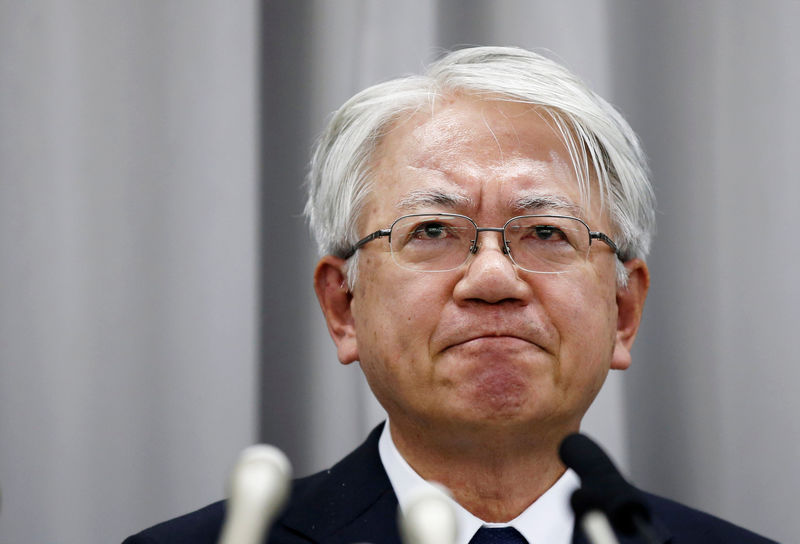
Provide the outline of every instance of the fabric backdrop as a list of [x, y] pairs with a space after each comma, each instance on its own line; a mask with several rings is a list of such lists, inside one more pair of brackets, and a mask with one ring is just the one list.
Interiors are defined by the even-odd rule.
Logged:
[[310, 288], [316, 255], [302, 217], [304, 174], [310, 147], [330, 111], [359, 89], [389, 77], [417, 71], [445, 49], [472, 44], [516, 45], [541, 50], [572, 68], [622, 110], [642, 139], [651, 161], [658, 202], [658, 230], [651, 257], [652, 286], [631, 370], [612, 374], [584, 427], [607, 447], [635, 483], [791, 543], [800, 531], [792, 490], [800, 485], [800, 400], [795, 393], [800, 373], [794, 339], [800, 316], [800, 247], [796, 235], [800, 190], [793, 158], [799, 146], [800, 4], [794, 0], [641, 2], [636, 0], [563, 1], [461, 0], [388, 2], [375, 0], [255, 1], [169, 0], [0, 2], [0, 543], [115, 542], [137, 529], [220, 498], [237, 451], [258, 439], [285, 449], [300, 475], [324, 467], [352, 448], [382, 416], [355, 366], [339, 366]]

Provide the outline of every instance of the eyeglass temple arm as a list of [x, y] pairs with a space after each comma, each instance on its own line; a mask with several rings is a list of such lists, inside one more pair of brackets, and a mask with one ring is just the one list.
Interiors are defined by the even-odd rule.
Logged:
[[617, 245], [605, 234], [601, 232], [590, 231], [590, 239], [596, 239], [600, 240], [608, 245], [614, 252], [617, 257], [621, 258], [621, 255]]
[[382, 237], [391, 235], [391, 229], [382, 229], [372, 233], [358, 241], [349, 248], [347, 250], [341, 257], [342, 259], [346, 260], [353, 256], [358, 249], [367, 243], [373, 240]]

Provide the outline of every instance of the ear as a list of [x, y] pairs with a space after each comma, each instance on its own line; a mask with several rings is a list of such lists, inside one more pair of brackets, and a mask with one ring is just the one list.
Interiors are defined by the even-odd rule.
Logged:
[[641, 321], [642, 313], [650, 281], [649, 271], [645, 262], [640, 259], [634, 259], [623, 263], [629, 275], [626, 287], [618, 287], [616, 296], [618, 315], [615, 345], [611, 363], [611, 369], [626, 370], [631, 364], [631, 350]]
[[354, 322], [351, 309], [352, 295], [347, 286], [347, 279], [345, 271], [345, 260], [331, 255], [327, 255], [318, 262], [314, 275], [314, 287], [321, 308], [327, 324], [328, 330], [337, 348], [338, 358], [342, 364], [348, 364], [358, 360], [358, 352]]

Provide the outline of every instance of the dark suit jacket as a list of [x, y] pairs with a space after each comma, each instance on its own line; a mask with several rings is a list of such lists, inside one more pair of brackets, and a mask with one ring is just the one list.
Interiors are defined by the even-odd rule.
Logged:
[[[270, 531], [268, 544], [347, 544], [367, 542], [375, 544], [400, 544], [397, 522], [397, 499], [379, 457], [378, 445], [382, 425], [373, 431], [362, 445], [330, 469], [295, 481], [289, 505]], [[764, 544], [773, 542], [722, 520], [663, 498], [643, 493], [653, 512], [656, 528], [662, 543], [687, 544]], [[123, 544], [216, 544], [224, 515], [224, 500], [197, 511], [155, 526], [127, 539]], [[574, 544], [586, 544], [583, 536], [576, 530]], [[637, 541], [620, 537], [621, 544], [632, 544]]]

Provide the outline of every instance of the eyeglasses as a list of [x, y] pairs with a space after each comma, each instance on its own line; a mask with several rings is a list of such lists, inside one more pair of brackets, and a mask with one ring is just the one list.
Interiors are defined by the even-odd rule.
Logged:
[[620, 257], [617, 245], [604, 233], [592, 231], [584, 221], [575, 217], [554, 215], [525, 215], [509, 219], [503, 227], [480, 227], [470, 218], [460, 214], [407, 214], [395, 220], [389, 228], [375, 231], [352, 245], [342, 256], [348, 260], [357, 250], [372, 240], [388, 236], [392, 257], [399, 266], [407, 269], [436, 272], [453, 270], [461, 266], [479, 250], [478, 233], [483, 232], [502, 232], [502, 250], [520, 269], [537, 273], [558, 273], [566, 271], [586, 261], [593, 241], [597, 239], [605, 243]]

